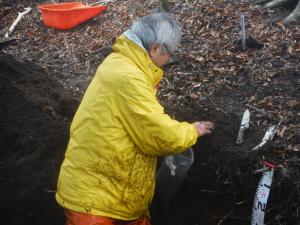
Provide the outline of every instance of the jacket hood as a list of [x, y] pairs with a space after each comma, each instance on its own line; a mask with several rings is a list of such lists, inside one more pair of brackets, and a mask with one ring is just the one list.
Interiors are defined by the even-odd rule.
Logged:
[[152, 85], [154, 87], [159, 83], [163, 76], [163, 70], [155, 65], [152, 61], [147, 51], [143, 46], [141, 41], [132, 31], [128, 30], [122, 34], [119, 38], [117, 38], [116, 42], [113, 47], [114, 52], [119, 53], [127, 57], [139, 68], [143, 71], [147, 79]]

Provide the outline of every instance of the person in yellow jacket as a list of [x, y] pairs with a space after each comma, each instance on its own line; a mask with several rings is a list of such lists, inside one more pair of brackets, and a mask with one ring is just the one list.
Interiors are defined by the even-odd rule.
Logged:
[[113, 51], [102, 63], [97, 70], [96, 74], [89, 86], [75, 115], [70, 128], [70, 138], [58, 180], [56, 198], [57, 202], [65, 209], [68, 225], [132, 224], [149, 224], [148, 209], [154, 193], [157, 161], [158, 157], [182, 152], [194, 144], [199, 136], [210, 134], [214, 123], [204, 121], [191, 124], [186, 122], [179, 122], [169, 117], [159, 103], [156, 97], [156, 87], [164, 74], [161, 67], [168, 62], [179, 43], [181, 38], [181, 31], [178, 25], [165, 13], [155, 13], [139, 19], [125, 32], [117, 40], [113, 47]]

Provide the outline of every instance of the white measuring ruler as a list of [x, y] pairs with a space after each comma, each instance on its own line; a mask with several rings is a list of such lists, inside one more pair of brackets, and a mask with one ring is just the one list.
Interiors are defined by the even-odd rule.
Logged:
[[270, 164], [266, 163], [266, 164], [269, 168], [264, 171], [261, 179], [258, 185], [258, 187], [256, 193], [252, 212], [251, 225], [264, 225], [264, 220], [266, 208], [267, 203], [271, 187], [273, 176], [274, 170], [274, 166]]

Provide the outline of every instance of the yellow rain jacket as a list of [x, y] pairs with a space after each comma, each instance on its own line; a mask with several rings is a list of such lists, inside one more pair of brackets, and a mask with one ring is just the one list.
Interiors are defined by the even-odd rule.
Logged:
[[142, 46], [139, 39], [130, 31], [126, 31], [123, 35], [118, 38], [113, 48], [114, 52], [107, 57], [99, 67], [94, 78], [89, 86], [77, 111], [70, 128], [70, 139], [60, 172], [56, 196], [57, 201], [61, 206], [70, 210], [124, 220], [132, 220], [146, 214], [154, 193], [157, 157], [181, 152], [194, 144], [198, 136], [195, 127], [191, 124], [184, 122], [179, 122], [170, 118], [156, 99], [156, 86], [162, 77], [163, 71], [154, 65], [147, 52]]

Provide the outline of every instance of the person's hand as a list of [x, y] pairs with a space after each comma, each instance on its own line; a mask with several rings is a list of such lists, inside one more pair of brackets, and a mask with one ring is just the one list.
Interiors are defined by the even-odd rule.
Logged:
[[202, 136], [208, 135], [211, 134], [211, 133], [215, 126], [214, 123], [207, 121], [198, 121], [200, 122], [195, 122], [192, 124], [196, 127], [199, 137]]

